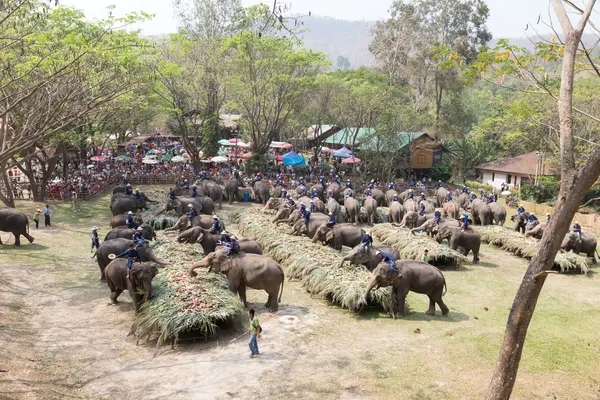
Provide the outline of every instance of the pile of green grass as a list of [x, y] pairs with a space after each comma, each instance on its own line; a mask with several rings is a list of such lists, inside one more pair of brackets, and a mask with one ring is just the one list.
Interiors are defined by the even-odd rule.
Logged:
[[153, 229], [157, 231], [166, 229], [171, 227], [176, 224], [179, 219], [179, 217], [172, 212], [163, 213], [155, 216], [157, 209], [163, 206], [160, 204], [150, 206], [148, 210], [142, 212], [142, 216], [145, 223], [153, 227]]
[[457, 251], [451, 249], [447, 246], [438, 243], [434, 240], [424, 235], [417, 235], [413, 234], [407, 229], [394, 227], [392, 224], [379, 224], [371, 228], [371, 235], [384, 244], [393, 247], [399, 252], [401, 259], [420, 259], [425, 248], [429, 250], [429, 263], [439, 267], [457, 267], [467, 262], [467, 258]]
[[216, 333], [220, 325], [242, 326], [245, 316], [244, 306], [235, 293], [229, 292], [227, 279], [222, 275], [209, 272], [205, 269], [197, 269], [198, 277], [190, 277], [187, 270], [189, 266], [200, 259], [203, 255], [200, 247], [176, 243], [159, 232], [157, 240], [153, 245], [153, 251], [159, 258], [170, 262], [173, 266], [161, 270], [153, 281], [153, 285], [155, 297], [141, 306], [140, 310], [136, 315], [134, 325], [139, 336], [151, 333], [158, 334], [157, 347], [172, 340], [176, 341], [181, 333], [191, 332], [198, 336], [210, 336]]
[[[243, 236], [257, 241], [263, 248], [264, 254], [269, 256], [285, 267], [288, 278], [300, 279], [304, 287], [311, 293], [326, 298], [343, 307], [352, 310], [359, 310], [364, 303], [364, 294], [369, 278], [369, 273], [364, 267], [348, 265], [340, 266], [342, 255], [333, 249], [314, 243], [307, 237], [291, 236], [289, 227], [281, 225], [278, 227], [269, 221], [273, 211], [253, 208], [237, 213], [233, 217], [237, 225], [238, 230]], [[373, 305], [379, 305], [386, 311], [391, 310], [391, 297], [389, 288], [382, 288], [371, 291], [366, 303]]]
[[[486, 226], [477, 226], [476, 229], [480, 233], [482, 241], [495, 246], [523, 258], [530, 259], [538, 253], [539, 241], [531, 237], [527, 237], [519, 232], [500, 226], [492, 225]], [[559, 252], [556, 256], [554, 265], [554, 269], [560, 270], [561, 272], [570, 271], [580, 271], [586, 274], [589, 270], [590, 262], [587, 257], [581, 256], [572, 252]]]

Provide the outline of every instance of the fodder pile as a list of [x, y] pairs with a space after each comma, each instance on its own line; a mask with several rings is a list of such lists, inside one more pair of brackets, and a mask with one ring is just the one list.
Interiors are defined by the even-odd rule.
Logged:
[[[234, 215], [234, 219], [237, 224], [237, 228], [242, 236], [256, 240], [263, 248], [263, 252], [287, 268], [286, 274], [290, 278], [300, 279], [303, 285], [309, 292], [329, 299], [333, 302], [347, 309], [356, 310], [361, 307], [366, 286], [369, 280], [368, 276], [369, 272], [363, 267], [347, 265], [340, 267], [341, 255], [334, 249], [313, 243], [309, 238], [289, 235], [289, 227], [282, 226], [278, 227], [269, 221], [272, 212], [265, 212], [260, 209], [248, 209]], [[391, 302], [390, 289], [381, 288], [371, 291], [366, 303], [380, 306], [387, 311], [391, 309]]]
[[[378, 207], [375, 216], [374, 223], [387, 223], [389, 214], [389, 207]], [[367, 214], [365, 208], [361, 207], [359, 215], [359, 223], [365, 224], [368, 223]], [[348, 219], [345, 207], [342, 204], [340, 211], [340, 215], [344, 222], [348, 220]]]
[[153, 227], [154, 230], [162, 230], [170, 228], [176, 224], [179, 219], [173, 212], [168, 212], [157, 215], [155, 215], [157, 210], [163, 205], [151, 205], [148, 210], [142, 211], [142, 216], [145, 223]]
[[425, 248], [429, 249], [429, 263], [438, 267], [457, 267], [467, 262], [467, 258], [457, 251], [451, 249], [447, 246], [441, 245], [434, 240], [424, 235], [412, 235], [408, 229], [399, 228], [395, 227], [390, 224], [379, 224], [371, 228], [371, 234], [382, 243], [393, 247], [399, 252], [401, 259], [420, 259]]
[[160, 232], [152, 250], [159, 258], [171, 262], [172, 266], [161, 270], [153, 280], [154, 298], [143, 304], [136, 316], [134, 323], [138, 336], [154, 333], [158, 335], [157, 347], [171, 340], [176, 341], [181, 333], [190, 332], [197, 336], [209, 336], [215, 334], [219, 326], [228, 325], [238, 327], [242, 325], [245, 318], [245, 313], [243, 305], [236, 294], [228, 290], [227, 279], [222, 275], [211, 273], [206, 269], [197, 269], [198, 277], [190, 277], [187, 270], [191, 264], [200, 259], [203, 255], [200, 247], [175, 243]]
[[[500, 248], [522, 258], [530, 259], [537, 254], [539, 246], [539, 241], [531, 237], [527, 237], [519, 232], [500, 226], [492, 225], [486, 226], [477, 226], [476, 229], [480, 233], [482, 241]], [[562, 272], [569, 271], [573, 272], [578, 271], [582, 273], [588, 273], [590, 262], [587, 258], [571, 252], [559, 252], [556, 256], [553, 269], [559, 270]]]

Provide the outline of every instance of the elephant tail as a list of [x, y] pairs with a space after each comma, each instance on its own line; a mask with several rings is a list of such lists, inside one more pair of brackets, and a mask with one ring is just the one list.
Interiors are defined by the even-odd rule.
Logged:
[[282, 279], [280, 293], [278, 299], [278, 303], [282, 302], [281, 301], [284, 285], [285, 279], [283, 271], [282, 272]]
[[594, 254], [595, 261], [599, 261], [600, 260], [600, 256], [596, 248]]

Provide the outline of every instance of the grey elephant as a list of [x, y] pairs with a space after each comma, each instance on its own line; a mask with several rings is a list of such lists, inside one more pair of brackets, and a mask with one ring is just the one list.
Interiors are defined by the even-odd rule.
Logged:
[[[126, 187], [124, 186], [116, 186], [113, 190], [113, 195], [119, 193], [125, 193]], [[149, 199], [145, 192], [140, 192], [141, 197], [145, 200], [145, 202], [150, 204], [157, 203], [157, 201]]]
[[238, 294], [243, 303], [247, 308], [246, 293], [246, 287], [258, 290], [265, 290], [268, 294], [268, 299], [265, 305], [272, 312], [276, 312], [282, 296], [284, 283], [284, 273], [282, 267], [273, 260], [265, 256], [245, 253], [232, 255], [227, 257], [224, 250], [218, 250], [209, 254], [202, 260], [192, 265], [189, 269], [190, 275], [194, 276], [196, 268], [208, 268], [212, 271], [225, 274], [229, 282], [229, 290]]
[[144, 263], [142, 264], [137, 263], [129, 272], [129, 277], [127, 277], [128, 273], [127, 268], [127, 259], [113, 259], [107, 266], [105, 270], [106, 281], [111, 291], [110, 298], [112, 304], [117, 304], [119, 295], [126, 289], [131, 296], [134, 308], [137, 311], [142, 303], [153, 297], [153, 292], [152, 281], [158, 272], [157, 266]]
[[287, 207], [282, 207], [278, 209], [272, 221], [274, 223], [285, 222], [289, 223], [290, 221], [290, 217], [292, 210], [292, 209], [286, 206]]
[[522, 214], [518, 214], [511, 216], [511, 221], [515, 222], [514, 223], [514, 230], [518, 232], [525, 233], [527, 229], [528, 220], [530, 215], [529, 212], [526, 212]]
[[[13, 233], [15, 240], [15, 246], [20, 246], [20, 235], [24, 236], [31, 244], [35, 239], [29, 235], [29, 226], [28, 217], [22, 212], [14, 208], [6, 207], [2, 207], [0, 210], [0, 231]], [[1, 237], [0, 239], [0, 245], [2, 244]]]
[[341, 251], [343, 246], [353, 247], [358, 245], [365, 234], [364, 230], [352, 224], [346, 223], [336, 224], [332, 227], [328, 227], [325, 223], [317, 228], [312, 239], [313, 243], [319, 241], [328, 245], [336, 250]]
[[370, 271], [374, 270], [380, 262], [379, 258], [376, 254], [377, 250], [383, 252], [391, 256], [394, 260], [398, 260], [400, 256], [397, 250], [390, 246], [369, 246], [365, 248], [365, 245], [360, 244], [355, 247], [343, 257], [340, 263], [340, 268], [347, 261], [354, 265], [363, 265]]
[[155, 216], [172, 210], [176, 212], [178, 216], [182, 216], [188, 212], [190, 203], [198, 212], [210, 215], [214, 214], [214, 204], [211, 199], [205, 196], [189, 197], [179, 196], [173, 201], [168, 201], [160, 208], [156, 211]]
[[264, 207], [264, 209], [267, 209], [278, 210], [283, 207], [284, 203], [284, 199], [277, 197], [271, 197], [267, 202]]
[[445, 293], [446, 283], [445, 278], [439, 269], [421, 261], [407, 260], [399, 260], [395, 262], [398, 271], [393, 271], [387, 263], [379, 263], [372, 273], [372, 278], [368, 284], [363, 299], [362, 304], [366, 304], [369, 292], [374, 288], [392, 286], [392, 315], [395, 319], [396, 316], [405, 317], [405, 305], [406, 297], [409, 291], [427, 295], [429, 298], [429, 307], [425, 314], [435, 316], [435, 304], [437, 303], [441, 310], [443, 315], [447, 315], [449, 311], [448, 307], [443, 302], [442, 298]]
[[[205, 215], [198, 215], [192, 219], [192, 223], [191, 226], [198, 226], [207, 229], [211, 228], [214, 222], [213, 216]], [[165, 229], [165, 232], [173, 231], [178, 230], [181, 232], [188, 229], [189, 224], [189, 220], [187, 214], [183, 214], [178, 220], [172, 227]], [[226, 230], [225, 224], [221, 220], [221, 229]]]
[[371, 195], [375, 201], [376, 201], [378, 206], [382, 207], [386, 205], [386, 197], [383, 191], [377, 188], [373, 188], [375, 189], [371, 189]]
[[262, 205], [266, 204], [270, 197], [270, 189], [267, 183], [262, 181], [258, 181], [253, 184], [252, 188], [253, 190], [254, 196], [257, 202], [264, 204]]
[[444, 239], [448, 240], [450, 248], [454, 250], [461, 248], [462, 250], [462, 254], [466, 256], [472, 251], [473, 253], [473, 263], [476, 264], [479, 262], [479, 254], [481, 243], [481, 238], [479, 234], [476, 230], [469, 228], [463, 231], [458, 225], [459, 225], [458, 221], [449, 221], [433, 228], [432, 232], [435, 236], [436, 240], [441, 244]]
[[340, 204], [332, 197], [329, 197], [327, 201], [326, 208], [327, 213], [329, 214], [330, 213], [335, 216], [337, 222], [338, 221], [339, 223], [340, 218], [341, 208]]
[[409, 191], [408, 189], [402, 192], [398, 195], [399, 199], [399, 200], [405, 207], [406, 209], [406, 205], [404, 204], [408, 198]]
[[400, 202], [396, 201], [392, 201], [394, 202], [390, 203], [389, 210], [388, 218], [389, 222], [394, 223], [401, 223], [402, 220], [404, 216], [404, 208]]
[[322, 201], [325, 199], [325, 188], [322, 184], [318, 183], [316, 184], [311, 186], [310, 192], [311, 198], [314, 192], [316, 192], [318, 198]]
[[365, 200], [364, 205], [367, 217], [367, 221], [370, 227], [374, 225], [374, 221], [376, 217], [378, 202], [372, 196], [368, 196]]
[[[131, 239], [120, 238], [104, 241], [99, 247], [93, 257], [96, 257], [101, 274], [101, 280], [105, 282], [105, 268], [111, 261], [108, 256], [112, 254], [118, 255], [126, 251], [133, 242]], [[138, 250], [142, 262], [151, 261], [160, 265], [168, 265], [170, 264], [157, 258], [149, 247], [141, 246]]]
[[312, 200], [315, 210], [315, 212], [326, 213], [327, 213], [327, 211], [325, 203], [319, 198], [313, 198], [310, 200]]
[[206, 193], [206, 197], [210, 198], [214, 204], [218, 204], [220, 209], [222, 209], [223, 190], [219, 184], [214, 181], [209, 179], [202, 180], [202, 187]]
[[453, 201], [447, 201], [442, 205], [443, 211], [443, 216], [449, 218], [456, 219], [460, 217], [460, 213], [458, 204]]
[[417, 212], [413, 211], [406, 212], [402, 221], [399, 227], [403, 227], [414, 228], [421, 225], [426, 221], [433, 218], [435, 214], [429, 214], [421, 215]]
[[435, 210], [435, 208], [432, 203], [426, 200], [420, 201], [422, 202], [417, 203], [417, 211], [419, 211], [421, 210], [421, 206], [424, 206], [424, 213], [429, 214], [434, 212]]
[[338, 202], [342, 202], [343, 201], [342, 194], [342, 188], [338, 183], [332, 182], [327, 185], [326, 189], [327, 193], [333, 192], [333, 196]]
[[469, 194], [462, 192], [458, 197], [456, 201], [459, 207], [465, 210], [467, 210], [468, 207], [470, 202], [470, 198]]
[[231, 179], [225, 182], [225, 192], [227, 196], [228, 202], [230, 204], [235, 201], [238, 202], [241, 200], [239, 193], [239, 186], [242, 186], [238, 180], [236, 179]]
[[360, 207], [359, 201], [352, 197], [347, 197], [344, 201], [344, 205], [346, 213], [347, 222], [357, 224], [359, 223]]
[[123, 195], [124, 196], [119, 196], [111, 200], [110, 209], [113, 215], [114, 216], [126, 213], [130, 211], [134, 213], [140, 210], [148, 209], [144, 201], [140, 201], [136, 200], [133, 196]]
[[306, 225], [303, 218], [298, 219], [294, 224], [292, 230], [292, 234], [297, 235], [305, 235], [309, 237], [309, 238], [313, 238], [318, 228], [329, 220], [328, 216], [323, 214], [313, 213], [310, 218]]
[[439, 207], [441, 207], [447, 200], [447, 199], [449, 192], [446, 188], [442, 187], [440, 187], [436, 190], [435, 197], [437, 201]]
[[[135, 231], [125, 226], [114, 228], [105, 235], [104, 241], [119, 238], [131, 239]], [[142, 234], [143, 238], [150, 241], [156, 239], [156, 234], [152, 226], [148, 225], [139, 225], [142, 229]]]
[[[421, 231], [424, 232], [429, 235], [433, 235], [433, 231], [436, 226], [437, 225], [442, 224], [447, 222], [449, 221], [442, 218], [437, 223], [434, 217], [426, 220], [419, 226], [415, 227], [411, 229], [411, 233], [413, 233], [417, 231]], [[452, 220], [455, 221], [457, 220]]]
[[525, 236], [530, 236], [536, 239], [541, 239], [545, 230], [548, 225], [549, 224], [545, 221], [540, 223], [532, 229], [528, 230], [525, 232]]
[[470, 208], [471, 216], [472, 214], [474, 224], [478, 223], [482, 226], [487, 225], [492, 225], [492, 217], [493, 215], [490, 206], [486, 203], [479, 199], [476, 199], [471, 202]]
[[[117, 215], [112, 217], [110, 225], [112, 229], [113, 228], [124, 226], [126, 226], [126, 215], [124, 214], [120, 214], [122, 215]], [[143, 223], [143, 219], [142, 217], [137, 215], [133, 215], [133, 219], [135, 224], [138, 225], [142, 225]]]
[[307, 209], [309, 209], [311, 204], [310, 202], [311, 200], [312, 199], [306, 196], [301, 196], [297, 199], [296, 204], [296, 208], [299, 209], [303, 203], [304, 205]]
[[506, 217], [507, 213], [505, 207], [501, 205], [496, 202], [492, 202], [488, 204], [492, 212], [492, 219], [495, 224], [503, 226], [506, 220]]
[[403, 206], [406, 212], [412, 211], [417, 212], [419, 211], [419, 207], [417, 202], [412, 199], [407, 199], [403, 202]]
[[[397, 191], [393, 189], [390, 189], [386, 191], [385, 196], [386, 200], [386, 204], [389, 206], [391, 206], [392, 202], [394, 201], [394, 197], [398, 196], [399, 196], [398, 192]], [[398, 198], [398, 200], [400, 200], [399, 197]]]
[[582, 232], [580, 237], [578, 233], [572, 232], [568, 232], [561, 244], [561, 249], [568, 251], [572, 251], [577, 254], [581, 253], [585, 253], [587, 256], [592, 258], [594, 263], [596, 263], [596, 257], [598, 254], [596, 250], [597, 244], [597, 240], [593, 235]]

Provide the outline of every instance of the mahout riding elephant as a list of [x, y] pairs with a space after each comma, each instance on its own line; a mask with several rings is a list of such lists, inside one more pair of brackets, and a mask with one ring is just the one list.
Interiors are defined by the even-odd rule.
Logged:
[[302, 196], [298, 198], [296, 202], [296, 208], [299, 209], [303, 203], [307, 209], [309, 209], [311, 204], [310, 202], [311, 200], [312, 199], [306, 196]]
[[341, 185], [335, 182], [332, 182], [328, 184], [326, 189], [327, 193], [333, 192], [333, 197], [339, 202], [343, 202], [342, 194], [342, 190]]
[[140, 210], [148, 209], [146, 206], [144, 201], [138, 201], [132, 196], [126, 196], [122, 197], [116, 198], [111, 203], [110, 208], [113, 215], [114, 216], [121, 214], [124, 214], [130, 211], [134, 213]]
[[[180, 243], [198, 243], [202, 246], [204, 254], [208, 254], [216, 250], [220, 243], [220, 236], [216, 234], [212, 234], [209, 230], [197, 226], [186, 230], [177, 236], [177, 241]], [[256, 241], [239, 237], [238, 243], [242, 252], [257, 254], [262, 254], [262, 248]]]
[[528, 221], [530, 216], [529, 212], [526, 212], [522, 214], [518, 214], [511, 216], [511, 221], [515, 222], [514, 223], [514, 230], [518, 232], [525, 233], [526, 233]]
[[344, 201], [344, 205], [346, 213], [348, 223], [353, 223], [357, 225], [359, 224], [360, 206], [359, 201], [352, 197], [347, 197]]
[[532, 229], [525, 232], [525, 236], [530, 236], [537, 239], [541, 239], [545, 230], [549, 223], [545, 221], [540, 223]]
[[313, 198], [312, 200], [315, 208], [315, 212], [326, 213], [327, 213], [327, 211], [325, 203], [319, 198]]
[[577, 254], [581, 253], [585, 253], [589, 257], [593, 259], [594, 265], [596, 262], [596, 257], [599, 254], [596, 252], [597, 242], [595, 236], [587, 233], [582, 232], [580, 237], [578, 233], [573, 232], [569, 232], [562, 241], [561, 248], [566, 251], [572, 251]]
[[313, 243], [319, 241], [328, 245], [336, 250], [341, 251], [343, 246], [352, 247], [357, 246], [361, 241], [365, 233], [365, 231], [355, 225], [347, 223], [336, 224], [332, 227], [328, 227], [324, 222], [316, 231], [312, 239]]
[[470, 202], [470, 198], [469, 194], [462, 192], [458, 197], [456, 201], [459, 207], [465, 210], [467, 210], [469, 206]]
[[228, 199], [228, 203], [230, 204], [235, 201], [239, 202], [241, 199], [239, 194], [239, 190], [240, 182], [236, 179], [230, 179], [226, 181], [225, 186], [225, 191]]
[[476, 199], [471, 202], [470, 209], [471, 214], [473, 218], [473, 223], [476, 224], [478, 223], [482, 226], [487, 225], [492, 225], [492, 219], [493, 215], [492, 210], [488, 204], [479, 199]]
[[436, 190], [435, 197], [436, 199], [439, 207], [443, 207], [441, 206], [447, 201], [447, 197], [449, 193], [449, 191], [444, 187], [440, 187]]
[[200, 199], [207, 199], [212, 205], [212, 200], [205, 196], [199, 196], [197, 197], [176, 197], [174, 201], [168, 200], [163, 206], [156, 210], [155, 215], [159, 215], [165, 212], [173, 210], [177, 213], [178, 216], [181, 216], [185, 214], [189, 211], [189, 206], [190, 204], [199, 212], [210, 215], [214, 212], [214, 203], [213, 206], [213, 210], [206, 210], [203, 203], [205, 203]]
[[[127, 215], [123, 214], [121, 215], [117, 215], [112, 217], [110, 225], [112, 229], [113, 228], [124, 226], [126, 226], [126, 216]], [[142, 217], [137, 215], [133, 215], [134, 223], [138, 225], [142, 225], [143, 223], [143, 219]]]
[[414, 228], [421, 225], [426, 221], [430, 219], [434, 218], [434, 214], [429, 214], [421, 215], [417, 212], [413, 211], [406, 212], [402, 221], [399, 227], [403, 227]]
[[[131, 239], [135, 231], [131, 229], [126, 226], [123, 226], [114, 228], [105, 235], [104, 241], [119, 238]], [[143, 238], [150, 241], [156, 239], [156, 234], [152, 226], [145, 224], [147, 225], [140, 225], [143, 230], [142, 233]]]
[[135, 263], [133, 268], [129, 272], [129, 277], [127, 277], [128, 273], [127, 268], [127, 259], [118, 258], [111, 261], [107, 266], [105, 270], [106, 281], [111, 291], [110, 298], [112, 304], [117, 304], [119, 295], [126, 289], [131, 296], [134, 308], [137, 311], [142, 303], [153, 297], [152, 279], [158, 274], [158, 268], [155, 264], [141, 263]]
[[202, 182], [202, 186], [206, 192], [206, 196], [210, 198], [214, 204], [218, 203], [220, 209], [222, 209], [223, 190], [220, 185], [210, 179], [206, 179]]
[[130, 195], [123, 193], [116, 193], [112, 195], [111, 200], [111, 204], [120, 199], [127, 198], [127, 199], [131, 199], [132, 198], [136, 200], [136, 205], [138, 209], [144, 210], [148, 210], [148, 201], [144, 199], [144, 197], [143, 196], [141, 200], [136, 199], [136, 197], [132, 195]]
[[444, 239], [447, 239], [451, 249], [455, 250], [462, 248], [462, 254], [467, 256], [471, 250], [473, 253], [473, 263], [476, 264], [479, 262], [479, 252], [481, 244], [481, 238], [478, 232], [470, 227], [463, 231], [460, 229], [458, 221], [449, 221], [443, 224], [435, 226], [432, 231], [435, 236], [436, 241], [441, 244]]
[[506, 220], [506, 216], [507, 214], [505, 207], [501, 205], [496, 202], [492, 202], [487, 204], [489, 205], [489, 206], [492, 211], [492, 219], [495, 224], [503, 226]]
[[222, 248], [209, 254], [200, 261], [192, 265], [189, 269], [190, 275], [195, 276], [195, 268], [205, 268], [209, 267], [211, 271], [225, 274], [229, 282], [229, 290], [235, 293], [237, 292], [245, 307], [248, 306], [246, 299], [246, 287], [259, 290], [265, 290], [268, 294], [268, 299], [265, 305], [272, 312], [278, 311], [278, 304], [281, 300], [284, 283], [284, 273], [282, 267], [272, 259], [261, 255], [244, 253], [227, 256]]
[[[126, 251], [133, 242], [133, 240], [122, 238], [108, 240], [103, 242], [97, 250], [93, 257], [96, 257], [101, 274], [101, 280], [105, 282], [105, 269], [111, 260], [107, 257], [111, 254], [118, 255]], [[170, 264], [157, 258], [149, 247], [145, 246], [141, 246], [137, 248], [142, 262], [149, 261], [162, 265], [168, 265]]]
[[429, 235], [433, 236], [433, 230], [436, 225], [445, 223], [451, 221], [452, 221], [456, 222], [458, 227], [458, 221], [454, 220], [448, 220], [441, 218], [439, 222], [436, 222], [434, 217], [430, 218], [425, 221], [419, 226], [412, 228], [410, 232], [414, 234], [415, 231], [420, 231], [424, 232]]
[[392, 202], [394, 201], [394, 197], [399, 195], [397, 191], [393, 189], [390, 189], [386, 191], [385, 196], [386, 200], [386, 204], [389, 206], [391, 206]]
[[[288, 207], [282, 207], [277, 210], [277, 211], [272, 221], [273, 223], [286, 222], [291, 222], [290, 220], [290, 216], [292, 212], [292, 209]], [[298, 210], [293, 210], [296, 211]]]
[[449, 218], [456, 219], [460, 217], [460, 213], [458, 204], [453, 201], [448, 201], [444, 203], [443, 202], [442, 208], [443, 206], [443, 216]]
[[375, 188], [371, 190], [371, 195], [376, 201], [378, 206], [383, 207], [387, 204], [386, 201], [386, 196], [383, 191], [377, 188]]
[[329, 219], [328, 215], [317, 213], [313, 213], [310, 217], [308, 224], [305, 224], [303, 218], [299, 218], [294, 224], [292, 230], [292, 235], [305, 235], [309, 237], [309, 238], [313, 238], [315, 233], [320, 226], [328, 221]]
[[417, 207], [416, 211], [420, 212], [421, 206], [422, 204], [424, 207], [424, 213], [429, 214], [429, 213], [433, 213], [435, 211], [435, 207], [429, 201], [425, 200], [421, 201], [422, 202], [417, 203], [416, 207]]
[[404, 208], [400, 202], [396, 201], [390, 202], [388, 218], [389, 222], [394, 223], [401, 223], [402, 220], [404, 216]]
[[392, 286], [392, 315], [394, 319], [397, 316], [405, 316], [405, 303], [406, 297], [409, 291], [422, 294], [426, 294], [429, 298], [429, 307], [425, 314], [435, 316], [435, 304], [437, 303], [441, 310], [443, 315], [447, 315], [449, 311], [448, 307], [443, 302], [442, 298], [445, 293], [446, 283], [445, 278], [440, 270], [433, 266], [421, 261], [409, 260], [397, 260], [395, 263], [399, 272], [391, 270], [390, 266], [384, 262], [379, 263], [371, 274], [372, 278], [368, 284], [362, 302], [363, 305], [367, 303], [368, 295], [373, 288]]
[[[8, 207], [2, 207], [0, 210], [0, 231], [12, 233], [15, 237], [15, 246], [20, 246], [20, 236], [23, 235], [31, 244], [35, 239], [29, 235], [29, 224], [27, 215], [17, 209]], [[1, 237], [0, 239], [0, 245], [2, 244]]]
[[[199, 215], [193, 218], [191, 226], [198, 226], [207, 229], [211, 228], [214, 222], [214, 217], [207, 215]], [[173, 231], [178, 230], [181, 232], [188, 229], [189, 220], [187, 214], [183, 214], [178, 220], [175, 225], [170, 228], [165, 229], [165, 232]], [[226, 230], [224, 222], [220, 221], [222, 230]]]
[[[140, 194], [143, 200], [147, 203], [151, 204], [158, 203], [157, 201], [149, 199], [145, 193], [146, 192], [140, 192]], [[120, 193], [124, 194], [125, 192], [125, 186], [118, 186], [113, 189], [113, 195]]]
[[419, 210], [419, 206], [417, 202], [412, 199], [407, 199], [403, 202], [403, 206], [405, 210], [405, 212], [409, 212], [411, 211], [418, 212]]
[[405, 190], [398, 195], [399, 196], [399, 200], [404, 206], [406, 210], [406, 205], [405, 203], [408, 198], [409, 189]]
[[311, 185], [310, 194], [311, 198], [314, 191], [315, 192], [316, 190], [317, 196], [322, 202], [325, 198], [325, 189], [323, 185], [319, 183], [318, 183], [314, 185]]
[[260, 203], [265, 204], [266, 204], [270, 197], [270, 189], [267, 183], [263, 181], [256, 181], [252, 187], [255, 199]]
[[370, 271], [374, 270], [380, 262], [380, 260], [376, 254], [377, 250], [383, 252], [391, 256], [394, 260], [398, 260], [400, 256], [397, 250], [390, 246], [370, 246], [366, 247], [360, 244], [353, 248], [350, 252], [343, 257], [340, 263], [340, 268], [347, 261], [354, 265], [363, 265]]
[[341, 208], [340, 204], [333, 197], [329, 197], [327, 201], [326, 208], [327, 213], [330, 213], [335, 216], [336, 220], [336, 221], [340, 222], [340, 218]]
[[365, 199], [364, 205], [367, 216], [367, 219], [369, 226], [373, 226], [376, 217], [377, 211], [378, 202], [372, 197], [370, 196]]

